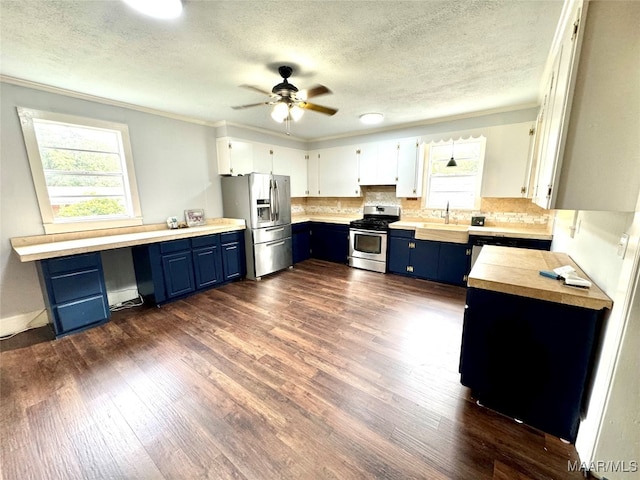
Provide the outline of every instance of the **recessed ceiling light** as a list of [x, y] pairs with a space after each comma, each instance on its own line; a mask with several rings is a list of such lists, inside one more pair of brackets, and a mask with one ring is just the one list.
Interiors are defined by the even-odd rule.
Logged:
[[380, 113], [368, 113], [360, 115], [360, 121], [364, 124], [377, 124], [382, 122], [384, 118], [384, 115]]
[[177, 18], [182, 12], [182, 0], [122, 0], [127, 4], [139, 12], [152, 17], [160, 19], [170, 19]]

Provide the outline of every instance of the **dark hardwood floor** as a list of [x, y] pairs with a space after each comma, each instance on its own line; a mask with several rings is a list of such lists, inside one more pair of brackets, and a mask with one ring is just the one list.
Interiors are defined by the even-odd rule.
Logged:
[[312, 259], [259, 282], [241, 281], [157, 308], [144, 307], [115, 314], [109, 323], [79, 334], [1, 353], [1, 477], [5, 479], [167, 479], [171, 478], [298, 479], [418, 478], [425, 479], [579, 479], [582, 474], [568, 472], [568, 461], [577, 459], [574, 447], [475, 404], [459, 381], [458, 364], [465, 290], [392, 275], [381, 275]]

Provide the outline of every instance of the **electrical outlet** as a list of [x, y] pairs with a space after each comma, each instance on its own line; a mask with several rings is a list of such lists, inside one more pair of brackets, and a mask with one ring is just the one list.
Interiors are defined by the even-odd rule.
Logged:
[[617, 255], [622, 258], [624, 258], [626, 251], [629, 239], [629, 235], [625, 233], [623, 233], [620, 238], [619, 242], [618, 243]]

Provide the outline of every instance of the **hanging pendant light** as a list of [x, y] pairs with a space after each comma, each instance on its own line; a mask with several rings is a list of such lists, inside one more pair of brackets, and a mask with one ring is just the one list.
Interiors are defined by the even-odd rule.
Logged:
[[457, 165], [457, 163], [454, 158], [454, 142], [452, 138], [452, 150], [451, 157], [450, 159], [446, 165], [446, 167], [456, 167]]

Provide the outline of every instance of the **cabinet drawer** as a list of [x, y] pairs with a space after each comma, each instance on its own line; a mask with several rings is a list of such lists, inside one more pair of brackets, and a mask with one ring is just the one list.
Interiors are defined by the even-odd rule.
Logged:
[[100, 255], [97, 253], [92, 253], [88, 254], [84, 254], [58, 258], [42, 261], [46, 263], [50, 275], [67, 272], [88, 269], [92, 267], [97, 267], [101, 264]]
[[192, 248], [197, 248], [213, 246], [219, 245], [220, 241], [220, 235], [216, 234], [212, 235], [208, 235], [199, 237], [195, 237], [191, 239], [191, 244]]
[[109, 311], [104, 296], [99, 295], [85, 299], [57, 306], [56, 311], [57, 320], [61, 327], [58, 331], [67, 332], [105, 320], [109, 317]]
[[221, 244], [224, 245], [229, 243], [240, 242], [244, 241], [244, 231], [235, 231], [231, 232], [226, 232], [221, 234], [220, 237]]
[[189, 250], [191, 247], [191, 243], [190, 239], [179, 239], [181, 240], [176, 240], [164, 242], [160, 243], [160, 253], [168, 253], [180, 251], [185, 250]]
[[102, 293], [102, 279], [100, 271], [96, 269], [82, 271], [59, 275], [51, 277], [51, 286], [54, 298], [53, 303], [61, 303], [86, 297]]
[[416, 233], [412, 230], [389, 229], [389, 237], [406, 238], [414, 238], [414, 233]]

